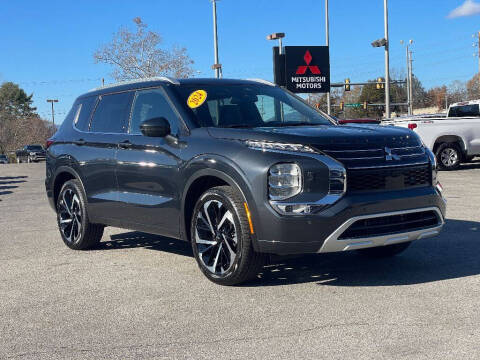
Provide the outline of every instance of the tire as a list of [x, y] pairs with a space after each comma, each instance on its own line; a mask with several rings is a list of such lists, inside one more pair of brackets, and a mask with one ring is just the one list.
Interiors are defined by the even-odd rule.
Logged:
[[17, 164], [21, 163], [21, 162], [20, 158], [17, 158], [16, 160]]
[[463, 159], [463, 155], [461, 149], [457, 143], [443, 143], [436, 149], [436, 156], [439, 167], [443, 170], [453, 170], [457, 169], [460, 165]]
[[191, 224], [191, 242], [194, 255], [200, 269], [209, 280], [217, 284], [230, 286], [239, 284], [252, 279], [258, 274], [265, 262], [265, 255], [255, 252], [253, 247], [249, 224], [244, 205], [244, 200], [235, 190], [228, 186], [220, 186], [207, 190], [198, 200], [194, 209]]
[[397, 255], [405, 251], [411, 244], [411, 242], [406, 242], [402, 243], [383, 246], [357, 250], [362, 255], [373, 258], [381, 258], [392, 257]]
[[30, 157], [27, 158], [27, 163], [31, 163], [32, 161]]
[[76, 250], [86, 250], [96, 247], [99, 243], [103, 235], [104, 226], [99, 224], [93, 224], [89, 222], [86, 206], [86, 197], [82, 186], [78, 180], [74, 179], [66, 182], [62, 187], [59, 194], [56, 205], [57, 211], [57, 222], [62, 239], [69, 248]]

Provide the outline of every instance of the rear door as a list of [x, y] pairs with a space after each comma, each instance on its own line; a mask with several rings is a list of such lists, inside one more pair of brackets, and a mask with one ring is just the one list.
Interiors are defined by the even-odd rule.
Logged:
[[133, 103], [129, 129], [128, 133], [120, 136], [119, 148], [117, 154], [117, 167], [116, 171], [119, 190], [119, 211], [123, 219], [129, 226], [139, 230], [150, 231], [172, 236], [178, 236], [179, 228], [179, 198], [178, 175], [181, 162], [180, 156], [181, 148], [167, 139], [158, 137], [146, 137], [141, 134], [140, 125], [143, 121], [154, 118], [163, 117], [168, 120], [173, 136], [181, 137], [180, 119], [169, 100], [163, 88], [154, 88], [137, 91]]
[[[89, 205], [89, 214], [93, 221], [103, 221], [107, 223], [111, 223], [110, 219], [118, 219], [115, 204], [118, 200], [118, 188], [115, 175], [115, 169], [116, 163], [115, 159], [118, 143], [123, 137], [127, 130], [127, 121], [134, 92], [122, 92], [117, 94], [100, 95], [87, 131], [79, 131], [75, 142], [79, 148], [80, 157], [79, 162], [79, 167], [83, 176], [85, 188]], [[78, 126], [84, 126], [80, 118]]]

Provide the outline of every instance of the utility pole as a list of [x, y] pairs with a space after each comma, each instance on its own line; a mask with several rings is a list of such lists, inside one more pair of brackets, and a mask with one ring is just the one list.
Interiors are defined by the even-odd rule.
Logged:
[[406, 82], [407, 82], [406, 86], [408, 110], [408, 115], [412, 115], [413, 111], [412, 100], [413, 98], [411, 90], [411, 65], [410, 58], [411, 52], [409, 51], [409, 47], [412, 43], [413, 45], [413, 40], [409, 40], [408, 42], [403, 42], [405, 41], [401, 40], [400, 43], [405, 46], [406, 50]]
[[215, 72], [215, 76], [216, 78], [220, 78], [222, 74], [222, 68], [220, 63], [219, 65], [218, 46], [217, 24], [217, 22], [216, 1], [220, 1], [218, 0], [211, 0], [213, 8], [213, 21], [214, 43], [214, 58], [215, 62], [212, 68]]
[[410, 103], [410, 113], [413, 114], [413, 101], [414, 97], [413, 90], [413, 66], [412, 51], [409, 51], [409, 83]]
[[386, 114], [386, 118], [389, 119], [390, 117], [390, 85], [389, 62], [389, 46], [388, 15], [388, 0], [384, 0], [384, 26], [385, 34], [384, 38], [386, 42], [385, 45], [385, 96]]
[[[328, 48], [329, 44], [329, 0], [325, 0], [325, 16], [326, 36], [326, 45]], [[331, 101], [330, 92], [327, 92], [327, 112], [329, 116], [331, 113]]]
[[50, 103], [51, 103], [51, 107], [52, 121], [53, 126], [55, 126], [54, 115], [54, 103], [56, 103], [60, 100], [56, 99], [47, 99], [46, 101]]

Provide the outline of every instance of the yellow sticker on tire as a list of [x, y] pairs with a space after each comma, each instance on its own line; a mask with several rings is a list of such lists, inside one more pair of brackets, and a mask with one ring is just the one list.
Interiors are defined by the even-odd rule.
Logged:
[[207, 92], [203, 90], [196, 90], [190, 94], [187, 100], [187, 105], [192, 109], [196, 108], [200, 106], [204, 103], [207, 98]]

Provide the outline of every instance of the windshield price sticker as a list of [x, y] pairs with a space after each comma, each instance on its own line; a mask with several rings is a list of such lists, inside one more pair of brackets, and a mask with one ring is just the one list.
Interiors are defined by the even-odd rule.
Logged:
[[204, 90], [196, 90], [190, 94], [187, 100], [187, 105], [192, 109], [200, 107], [206, 100], [207, 98], [207, 92]]

